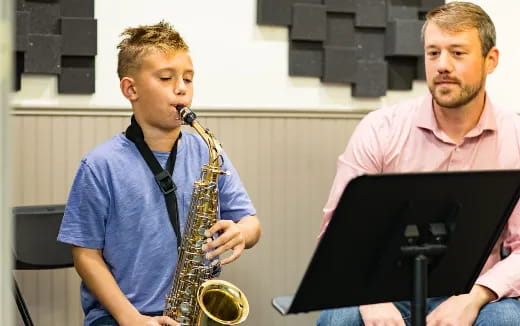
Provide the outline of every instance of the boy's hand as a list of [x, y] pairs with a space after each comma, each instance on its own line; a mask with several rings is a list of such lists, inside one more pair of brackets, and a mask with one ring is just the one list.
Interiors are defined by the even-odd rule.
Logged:
[[179, 326], [179, 324], [171, 318], [167, 316], [158, 316], [152, 317], [150, 316], [140, 315], [136, 320], [132, 322], [132, 324], [127, 326]]
[[232, 255], [222, 260], [220, 264], [224, 265], [233, 262], [241, 255], [245, 248], [245, 237], [239, 225], [231, 220], [219, 220], [208, 230], [206, 232], [205, 236], [212, 237], [215, 233], [219, 234], [218, 238], [203, 245], [202, 249], [206, 251], [213, 249], [214, 250], [206, 254], [206, 258], [210, 260], [222, 254], [228, 250], [232, 250]]

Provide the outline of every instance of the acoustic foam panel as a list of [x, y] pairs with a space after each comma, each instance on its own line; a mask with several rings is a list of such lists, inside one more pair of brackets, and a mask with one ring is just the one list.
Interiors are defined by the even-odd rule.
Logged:
[[387, 8], [387, 23], [399, 19], [416, 19], [420, 16], [418, 15], [419, 11], [417, 6], [407, 5], [401, 1], [392, 0], [389, 4]]
[[421, 0], [420, 3], [419, 11], [425, 13], [431, 10], [444, 4], [445, 3], [444, 0]]
[[322, 80], [323, 82], [346, 83], [351, 83], [356, 82], [356, 78], [357, 70], [356, 61], [350, 59], [356, 56], [356, 49], [352, 47], [324, 46], [324, 68]]
[[355, 22], [356, 27], [379, 27], [384, 28], [386, 25], [386, 4], [385, 0], [366, 0], [364, 1], [358, 1], [356, 9], [356, 13]]
[[15, 55], [15, 78], [13, 78], [14, 84], [14, 89], [20, 89], [21, 87], [21, 74], [23, 73], [24, 69], [24, 52], [16, 52]]
[[95, 70], [94, 67], [94, 57], [90, 56], [81, 57], [79, 56], [62, 56], [62, 71], [58, 78], [58, 91], [61, 93], [68, 93], [85, 94], [94, 93]]
[[61, 1], [61, 16], [68, 17], [77, 17], [90, 18], [94, 16], [94, 1], [76, 0], [67, 0], [65, 1]]
[[426, 80], [425, 64], [424, 62], [425, 58], [423, 54], [422, 56], [421, 56], [417, 58], [416, 73], [416, 78], [414, 79], [421, 80]]
[[416, 78], [417, 74], [417, 57], [393, 57], [391, 58], [387, 58], [388, 68], [388, 88], [395, 90], [412, 90], [412, 81]]
[[289, 76], [322, 77], [323, 57], [322, 45], [318, 42], [294, 41], [290, 43], [289, 54], [290, 59], [289, 66]]
[[352, 84], [352, 96], [375, 97], [385, 95], [387, 89], [409, 89], [414, 79], [425, 79], [423, 49], [420, 34], [426, 12], [445, 3], [441, 0], [258, 0], [258, 24], [287, 26], [290, 30], [289, 61], [289, 75], [319, 77], [324, 82]]
[[329, 12], [350, 13], [354, 13], [356, 12], [357, 0], [324, 0], [324, 3], [327, 7]]
[[25, 1], [25, 10], [31, 12], [30, 19], [30, 24], [29, 33], [42, 34], [59, 34], [59, 20], [61, 16], [60, 11], [60, 4], [57, 2]]
[[384, 59], [385, 51], [385, 30], [377, 28], [356, 28], [354, 38], [358, 49], [357, 56], [359, 59], [363, 59], [376, 61]]
[[355, 36], [354, 23], [354, 17], [352, 14], [334, 13], [329, 13], [327, 16], [327, 29], [326, 33], [327, 37], [325, 41], [325, 46], [331, 46], [354, 47], [355, 45], [355, 41], [354, 34]]
[[25, 0], [17, 0], [16, 3], [16, 9], [17, 11], [21, 11], [25, 10]]
[[93, 18], [94, 10], [94, 0], [16, 0], [16, 20], [15, 67], [15, 89], [19, 90], [21, 86], [21, 73], [58, 74], [58, 92], [63, 93], [74, 93], [85, 94], [94, 92], [94, 59], [97, 52], [97, 21]]
[[353, 84], [352, 90], [353, 96], [362, 97], [377, 97], [385, 95], [387, 88], [387, 63], [383, 61], [358, 60], [357, 65], [357, 74], [356, 83]]
[[29, 28], [30, 16], [29, 12], [25, 11], [16, 11], [16, 40], [15, 47], [17, 51], [26, 51], [28, 47], [28, 40]]
[[408, 19], [399, 19], [388, 23], [385, 39], [386, 53], [387, 56], [421, 56], [424, 51], [421, 39], [421, 31], [423, 24], [421, 21]]
[[310, 4], [322, 4], [322, 0], [257, 0], [257, 23], [265, 25], [282, 25], [287, 26], [291, 25], [292, 21], [292, 10], [293, 4], [297, 3]]
[[61, 20], [61, 26], [63, 42], [62, 55], [67, 56], [75, 55], [78, 56], [95, 56], [97, 52], [97, 42], [96, 38], [97, 34], [97, 23], [95, 19], [91, 18], [73, 18], [63, 17]]
[[39, 34], [29, 34], [28, 39], [28, 48], [25, 54], [25, 67], [24, 72], [28, 73], [47, 74], [59, 74], [61, 65], [61, 35]]
[[293, 5], [291, 33], [290, 38], [294, 40], [322, 41], [326, 39], [326, 7], [322, 5], [308, 4], [303, 4], [299, 3]]

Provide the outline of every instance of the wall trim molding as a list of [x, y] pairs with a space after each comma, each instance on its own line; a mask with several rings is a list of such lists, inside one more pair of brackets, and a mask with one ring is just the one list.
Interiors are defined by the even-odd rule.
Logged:
[[[252, 118], [308, 118], [331, 119], [359, 119], [363, 117], [372, 110], [368, 109], [344, 110], [346, 109], [325, 109], [321, 110], [301, 108], [225, 108], [203, 107], [193, 107], [193, 110], [201, 117], [229, 117]], [[13, 106], [11, 113], [14, 116], [96, 116], [100, 117], [107, 116], [118, 116], [123, 117], [130, 116], [132, 112], [130, 108], [105, 108], [107, 109], [78, 107], [66, 108], [55, 108], [32, 106]]]

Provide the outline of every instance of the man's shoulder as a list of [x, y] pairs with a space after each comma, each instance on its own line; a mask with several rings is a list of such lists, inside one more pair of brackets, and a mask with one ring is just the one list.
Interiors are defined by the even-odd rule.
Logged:
[[389, 116], [398, 118], [401, 117], [408, 117], [410, 113], [415, 111], [422, 106], [426, 98], [426, 97], [417, 97], [409, 99], [403, 100], [398, 102], [390, 104], [384, 105], [380, 108], [372, 112], [377, 112], [381, 115]]
[[506, 123], [511, 124], [518, 128], [520, 128], [520, 114], [511, 109], [506, 109], [502, 107], [496, 106], [494, 106], [494, 112], [498, 123]]
[[414, 120], [416, 117], [417, 112], [425, 102], [426, 97], [418, 97], [387, 105], [384, 105], [380, 108], [370, 112], [364, 119], [368, 122], [379, 127], [388, 126], [394, 128], [399, 125], [405, 124]]

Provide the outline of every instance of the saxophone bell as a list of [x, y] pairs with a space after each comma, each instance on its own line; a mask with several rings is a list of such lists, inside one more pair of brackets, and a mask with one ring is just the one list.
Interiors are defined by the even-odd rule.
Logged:
[[205, 313], [201, 316], [200, 325], [236, 325], [244, 321], [247, 317], [249, 313], [249, 306], [248, 301], [244, 294], [241, 290], [231, 283], [223, 280], [212, 279], [202, 283], [197, 292], [197, 300], [201, 309]]

